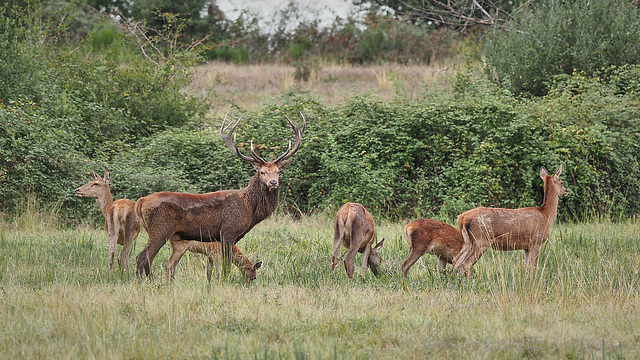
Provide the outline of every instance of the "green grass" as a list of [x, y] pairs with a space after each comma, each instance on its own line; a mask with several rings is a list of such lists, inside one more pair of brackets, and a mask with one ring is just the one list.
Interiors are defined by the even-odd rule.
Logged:
[[[550, 240], [541, 253], [538, 272], [527, 274], [522, 263], [522, 253], [489, 251], [478, 261], [471, 280], [436, 271], [438, 261], [428, 254], [412, 268], [407, 279], [401, 276], [400, 265], [409, 251], [401, 235], [404, 224], [384, 223], [378, 225], [378, 236], [388, 238], [381, 252], [384, 274], [379, 278], [359, 273], [349, 282], [342, 266], [332, 274], [329, 270], [333, 233], [331, 217], [320, 215], [298, 220], [278, 215], [258, 225], [238, 245], [255, 261], [264, 261], [256, 282], [244, 287], [239, 271], [233, 268], [229, 279], [206, 280], [204, 255], [186, 254], [177, 269], [175, 283], [166, 285], [163, 266], [171, 251], [166, 244], [153, 264], [154, 280], [139, 282], [132, 273], [109, 275], [106, 233], [83, 226], [70, 231], [52, 225], [46, 217], [23, 223], [0, 224], [0, 358], [129, 358], [244, 358], [349, 359], [372, 358], [565, 358], [569, 359], [636, 358], [640, 356], [640, 227], [638, 220], [623, 223], [555, 224]], [[134, 268], [135, 256], [148, 240], [143, 230], [133, 249], [129, 265]]]

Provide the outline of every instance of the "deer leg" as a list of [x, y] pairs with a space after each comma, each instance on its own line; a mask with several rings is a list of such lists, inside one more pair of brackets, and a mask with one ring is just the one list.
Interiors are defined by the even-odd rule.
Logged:
[[485, 240], [481, 241], [478, 241], [474, 244], [472, 254], [467, 257], [466, 261], [462, 264], [467, 277], [471, 277], [471, 268], [491, 245], [489, 241]]
[[165, 277], [167, 282], [170, 282], [174, 279], [175, 269], [184, 253], [189, 249], [190, 241], [182, 241], [178, 236], [174, 235], [170, 240], [170, 244], [172, 248], [172, 253], [170, 257], [165, 265], [166, 272]]
[[128, 216], [126, 226], [124, 230], [123, 248], [120, 254], [120, 266], [125, 272], [128, 271], [129, 257], [130, 253], [133, 243], [138, 236], [140, 231], [140, 225], [139, 221], [136, 216]]
[[355, 257], [358, 252], [356, 247], [352, 241], [351, 246], [351, 247], [350, 247], [345, 258], [344, 263], [347, 275], [349, 279], [352, 279], [354, 274], [355, 269], [354, 260]]
[[445, 270], [447, 265], [447, 260], [441, 257], [439, 257], [438, 260], [438, 265], [440, 270]]
[[464, 243], [462, 248], [458, 255], [453, 259], [453, 270], [460, 272], [463, 270], [460, 269], [466, 261], [473, 247], [473, 243], [472, 243], [467, 230], [463, 225], [461, 231]]
[[336, 224], [334, 234], [333, 255], [330, 268], [331, 268], [332, 273], [334, 269], [337, 262], [338, 254], [339, 256], [339, 251], [342, 245], [342, 240], [341, 238], [339, 229], [337, 225]]
[[408, 272], [413, 265], [419, 260], [424, 253], [413, 248], [412, 247], [409, 254], [402, 264], [402, 272], [404, 276], [404, 277], [408, 277]]
[[149, 234], [149, 241], [142, 251], [138, 254], [136, 258], [137, 268], [137, 273], [139, 277], [147, 276], [151, 278], [151, 265], [155, 257], [170, 236], [168, 234], [159, 232], [157, 233], [153, 232]]
[[109, 258], [109, 273], [112, 274], [115, 257], [116, 255], [118, 238], [119, 234], [115, 230], [113, 227], [109, 227], [108, 232], [108, 245], [110, 257]]
[[529, 270], [533, 270], [537, 269], [537, 263], [538, 257], [541, 247], [542, 246], [534, 246], [527, 250], [527, 249], [524, 250], [525, 258], [525, 264]]
[[367, 268], [368, 264], [368, 261], [371, 250], [371, 246], [369, 243], [365, 248], [363, 255], [362, 272], [363, 277], [366, 273]]

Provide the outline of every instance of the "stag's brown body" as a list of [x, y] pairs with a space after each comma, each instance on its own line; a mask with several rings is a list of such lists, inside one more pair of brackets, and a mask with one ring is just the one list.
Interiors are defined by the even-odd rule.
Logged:
[[97, 203], [105, 217], [105, 224], [108, 235], [109, 253], [110, 251], [109, 268], [110, 272], [112, 272], [118, 244], [123, 246], [118, 260], [120, 268], [126, 271], [128, 268], [128, 258], [133, 243], [139, 234], [140, 230], [140, 222], [134, 211], [135, 202], [127, 199], [122, 199], [114, 201], [109, 187], [110, 175], [108, 170], [103, 178], [93, 172], [95, 179], [75, 190], [76, 196], [95, 198]]
[[334, 223], [334, 240], [333, 255], [331, 265], [332, 272], [337, 264], [337, 259], [341, 246], [345, 246], [348, 250], [344, 262], [346, 272], [349, 279], [353, 277], [355, 269], [354, 260], [355, 256], [358, 252], [363, 253], [362, 273], [365, 273], [368, 265], [374, 274], [378, 277], [378, 269], [381, 259], [378, 253], [384, 242], [384, 237], [376, 246], [372, 246], [375, 240], [375, 224], [371, 215], [361, 204], [355, 203], [347, 203], [340, 208], [336, 215]]
[[454, 260], [454, 270], [462, 268], [467, 276], [471, 276], [471, 268], [489, 247], [499, 250], [524, 250], [524, 256], [526, 267], [535, 270], [540, 249], [548, 239], [551, 225], [556, 221], [559, 196], [566, 196], [568, 192], [560, 179], [562, 164], [553, 175], [549, 175], [543, 166], [540, 171], [540, 175], [544, 183], [544, 202], [542, 206], [516, 209], [490, 208], [482, 207], [470, 210], [458, 216], [458, 225], [461, 230], [464, 242], [461, 251]]
[[452, 226], [437, 220], [431, 219], [420, 219], [412, 222], [405, 226], [404, 232], [410, 248], [410, 252], [402, 265], [402, 272], [406, 278], [410, 269], [420, 257], [427, 253], [437, 256], [440, 269], [445, 269], [447, 263], [453, 263], [453, 260], [460, 251], [463, 245], [463, 239], [460, 230]]
[[[251, 157], [241, 154], [235, 141], [231, 137], [239, 121], [232, 125], [222, 124], [220, 135], [230, 149], [243, 160], [253, 165], [257, 171], [246, 188], [238, 190], [225, 190], [204, 194], [197, 194], [170, 192], [160, 192], [138, 199], [135, 209], [149, 235], [149, 240], [146, 246], [137, 256], [137, 271], [139, 276], [151, 276], [151, 265], [158, 252], [168, 239], [173, 242], [185, 240], [191, 241], [214, 242], [222, 242], [223, 268], [226, 272], [228, 265], [231, 261], [233, 245], [257, 224], [272, 214], [278, 203], [279, 172], [287, 168], [291, 162], [290, 157], [298, 150], [306, 124], [303, 117], [303, 127], [301, 131], [287, 118], [296, 136], [295, 144], [292, 150], [290, 142], [286, 152], [271, 162], [266, 161], [256, 154], [251, 144]], [[174, 261], [180, 261], [178, 256]]]
[[[173, 280], [175, 269], [179, 261], [186, 251], [203, 254], [208, 257], [207, 276], [210, 282], [212, 273], [213, 262], [217, 256], [221, 255], [222, 251], [221, 242], [181, 241], [171, 241], [172, 253], [166, 264], [166, 275], [167, 281]], [[244, 275], [247, 284], [256, 278], [257, 269], [261, 267], [261, 262], [253, 264], [242, 250], [236, 244], [232, 248], [232, 261]]]

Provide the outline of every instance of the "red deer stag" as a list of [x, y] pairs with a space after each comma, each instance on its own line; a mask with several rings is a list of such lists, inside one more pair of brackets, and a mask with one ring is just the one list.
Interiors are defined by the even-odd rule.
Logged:
[[103, 178], [93, 171], [93, 174], [95, 179], [80, 187], [75, 190], [76, 196], [83, 197], [96, 198], [97, 203], [106, 219], [110, 257], [109, 262], [109, 271], [112, 272], [116, 252], [117, 244], [124, 246], [119, 257], [119, 266], [126, 271], [128, 268], [128, 258], [133, 242], [137, 237], [140, 231], [140, 222], [134, 211], [135, 202], [127, 199], [122, 199], [114, 201], [111, 193], [109, 184], [110, 178], [110, 172], [107, 170]]
[[347, 203], [340, 208], [336, 215], [334, 226], [334, 238], [333, 255], [331, 265], [331, 272], [335, 268], [340, 247], [343, 245], [348, 249], [344, 262], [347, 275], [349, 279], [353, 278], [355, 268], [354, 259], [358, 252], [363, 253], [362, 273], [365, 273], [368, 265], [376, 277], [379, 275], [378, 269], [381, 262], [381, 258], [378, 252], [383, 245], [385, 239], [383, 238], [377, 245], [373, 246], [375, 238], [375, 226], [374, 221], [371, 215], [361, 204], [355, 203]]
[[223, 269], [226, 273], [231, 262], [232, 246], [257, 224], [272, 214], [278, 203], [279, 172], [286, 169], [291, 163], [291, 157], [298, 151], [307, 122], [302, 113], [303, 128], [299, 130], [287, 116], [289, 124], [295, 135], [295, 141], [292, 149], [290, 141], [287, 150], [273, 161], [266, 161], [255, 152], [251, 142], [251, 157], [244, 155], [239, 151], [235, 138], [231, 138], [240, 120], [226, 125], [226, 116], [220, 130], [220, 135], [229, 149], [244, 161], [253, 165], [257, 171], [250, 181], [247, 187], [239, 190], [225, 190], [203, 194], [168, 192], [155, 193], [139, 199], [136, 204], [135, 209], [149, 235], [147, 246], [136, 256], [138, 276], [151, 276], [151, 265], [158, 252], [168, 239], [172, 241], [189, 240], [208, 242], [222, 241]]
[[556, 221], [559, 196], [566, 196], [568, 192], [560, 178], [563, 167], [561, 164], [554, 174], [550, 175], [543, 166], [540, 171], [540, 176], [544, 183], [544, 196], [543, 205], [539, 207], [530, 207], [517, 209], [487, 208], [482, 207], [470, 210], [459, 215], [457, 220], [458, 226], [461, 230], [464, 243], [460, 252], [454, 260], [454, 270], [464, 269], [466, 276], [471, 277], [471, 268], [489, 247], [499, 250], [524, 250], [524, 258], [526, 266], [530, 269], [536, 269], [539, 251], [549, 237], [551, 225]]
[[407, 241], [411, 250], [402, 265], [402, 273], [406, 278], [410, 269], [420, 257], [427, 253], [437, 256], [440, 269], [445, 269], [448, 262], [453, 264], [453, 259], [460, 251], [463, 245], [461, 230], [437, 220], [431, 219], [420, 219], [412, 222], [405, 226], [404, 231]]
[[[212, 280], [211, 279], [214, 258], [221, 253], [221, 242], [181, 241], [175, 241], [171, 240], [171, 246], [173, 251], [169, 259], [166, 264], [166, 278], [168, 282], [172, 281], [174, 276], [176, 266], [181, 258], [187, 250], [193, 252], [203, 254], [208, 257], [207, 275], [208, 281]], [[253, 265], [246, 255], [237, 245], [233, 245], [232, 250], [232, 260], [236, 267], [244, 273], [245, 279], [245, 283], [248, 284], [256, 278], [257, 269], [261, 267], [262, 263], [258, 262]]]

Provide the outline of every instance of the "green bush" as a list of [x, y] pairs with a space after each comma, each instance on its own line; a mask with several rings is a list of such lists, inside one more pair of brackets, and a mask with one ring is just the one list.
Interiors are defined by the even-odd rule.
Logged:
[[609, 0], [575, 1], [552, 0], [539, 3], [533, 12], [524, 18], [513, 21], [508, 31], [495, 31], [486, 43], [487, 72], [496, 82], [517, 94], [544, 95], [548, 90], [548, 83], [554, 75], [565, 74], [569, 75], [576, 71], [594, 75], [611, 66], [620, 66], [640, 63], [640, 8], [628, 0]]

